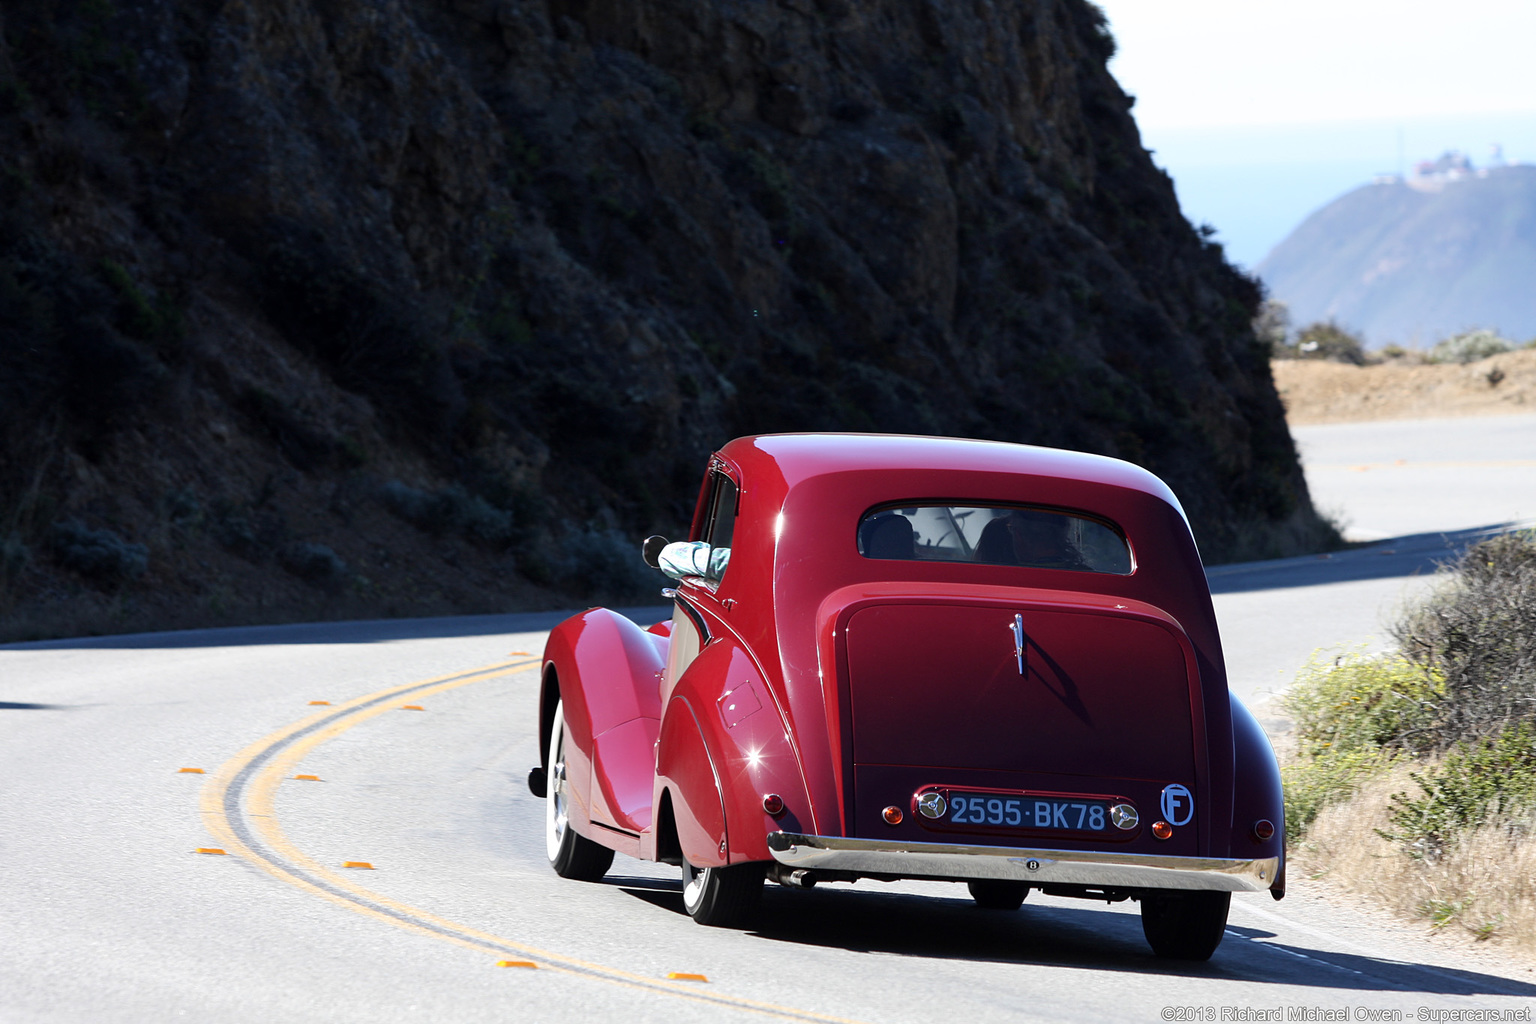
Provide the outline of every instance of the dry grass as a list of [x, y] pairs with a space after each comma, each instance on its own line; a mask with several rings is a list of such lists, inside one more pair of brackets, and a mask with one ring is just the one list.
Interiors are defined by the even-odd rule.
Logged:
[[1317, 360], [1276, 360], [1271, 364], [1275, 382], [1285, 406], [1289, 425], [1369, 421], [1373, 420], [1480, 415], [1536, 413], [1536, 350], [1523, 349], [1464, 365], [1454, 364], [1428, 365], [1399, 360], [1377, 365], [1361, 366]]
[[1392, 793], [1419, 791], [1408, 772], [1422, 771], [1428, 762], [1414, 758], [1364, 782], [1351, 798], [1323, 809], [1292, 853], [1292, 878], [1320, 878], [1346, 890], [1357, 893], [1403, 917], [1422, 921], [1435, 928], [1457, 931], [1477, 940], [1494, 942], [1509, 951], [1536, 958], [1536, 843], [1531, 836], [1532, 818], [1493, 822], [1465, 834], [1451, 850], [1435, 861], [1411, 858], [1401, 845], [1382, 838], [1376, 830], [1388, 828]]

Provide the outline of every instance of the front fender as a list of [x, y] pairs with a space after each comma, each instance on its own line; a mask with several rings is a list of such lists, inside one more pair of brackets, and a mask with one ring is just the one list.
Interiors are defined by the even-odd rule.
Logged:
[[[1276, 758], [1267, 736], [1251, 712], [1235, 697], [1231, 702], [1235, 755], [1233, 823], [1229, 856], [1251, 858], [1279, 857], [1280, 866], [1270, 888], [1277, 899], [1284, 895], [1285, 820], [1283, 788]], [[1253, 833], [1254, 823], [1262, 819], [1270, 821], [1276, 830], [1268, 841], [1260, 841]]]
[[[765, 837], [771, 832], [815, 829], [806, 785], [776, 700], [747, 651], [728, 636], [707, 645], [679, 680], [667, 709], [658, 754], [658, 777], [673, 789], [679, 841], [691, 862], [700, 866], [771, 860]], [[684, 742], [684, 729], [672, 730], [672, 716], [684, 714], [697, 736], [698, 753]], [[684, 818], [694, 807], [721, 807], [719, 823], [699, 817], [685, 826]], [[779, 794], [786, 808], [775, 818], [762, 807], [765, 794]], [[707, 778], [714, 788], [713, 802], [700, 791]], [[684, 831], [696, 834], [696, 850], [690, 850]], [[694, 860], [694, 853], [713, 856], [712, 860]]]

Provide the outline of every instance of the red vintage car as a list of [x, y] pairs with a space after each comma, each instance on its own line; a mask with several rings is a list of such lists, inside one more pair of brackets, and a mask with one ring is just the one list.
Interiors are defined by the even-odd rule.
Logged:
[[798, 887], [863, 878], [957, 880], [982, 907], [1016, 909], [1032, 888], [1051, 895], [1139, 901], [1146, 938], [1157, 955], [1205, 960], [1221, 942], [1232, 891], [1284, 892], [1283, 799], [1273, 750], [1252, 715], [1229, 695], [1213, 606], [1189, 525], [1176, 497], [1158, 477], [1120, 460], [1026, 445], [912, 436], [784, 434], [735, 439], [710, 459], [687, 542], [646, 541], [644, 558], [676, 579], [674, 618], [644, 629], [609, 609], [593, 608], [558, 625], [545, 646], [540, 711], [541, 766], [529, 773], [530, 789], [546, 800], [547, 854], [562, 877], [598, 880], [618, 853], [680, 866], [687, 912], [704, 925], [747, 923], [767, 880]]

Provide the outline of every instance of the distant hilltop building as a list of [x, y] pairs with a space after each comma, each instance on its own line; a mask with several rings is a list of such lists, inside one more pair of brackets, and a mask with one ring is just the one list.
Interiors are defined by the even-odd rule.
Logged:
[[1420, 191], [1438, 192], [1448, 184], [1473, 178], [1486, 178], [1491, 171], [1519, 165], [1506, 161], [1501, 144], [1490, 145], [1490, 159], [1484, 168], [1476, 168], [1468, 155], [1457, 150], [1447, 150], [1436, 159], [1418, 161], [1413, 168], [1413, 173], [1405, 179], [1399, 174], [1378, 174], [1373, 177], [1372, 185], [1390, 185], [1405, 184]]
[[1393, 186], [1403, 184], [1423, 192], [1438, 192], [1448, 184], [1473, 178], [1486, 178], [1491, 171], [1521, 165], [1505, 159], [1501, 143], [1490, 144], [1490, 157], [1485, 168], [1475, 168], [1469, 156], [1457, 150], [1446, 150], [1438, 159], [1417, 161], [1412, 174], [1406, 177], [1397, 173], [1379, 173], [1373, 176], [1370, 184], [1380, 186]]
[[1474, 170], [1473, 164], [1467, 155], [1456, 150], [1447, 150], [1438, 159], [1420, 161], [1415, 164], [1413, 178], [1418, 179], [1442, 179], [1448, 181], [1460, 180], [1472, 174]]

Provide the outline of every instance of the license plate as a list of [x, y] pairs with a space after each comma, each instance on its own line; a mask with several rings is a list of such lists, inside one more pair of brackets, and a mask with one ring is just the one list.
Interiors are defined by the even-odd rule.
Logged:
[[1109, 828], [1109, 801], [1095, 799], [1030, 795], [1014, 796], [992, 793], [950, 790], [947, 795], [947, 809], [938, 824], [957, 827], [1099, 832]]

